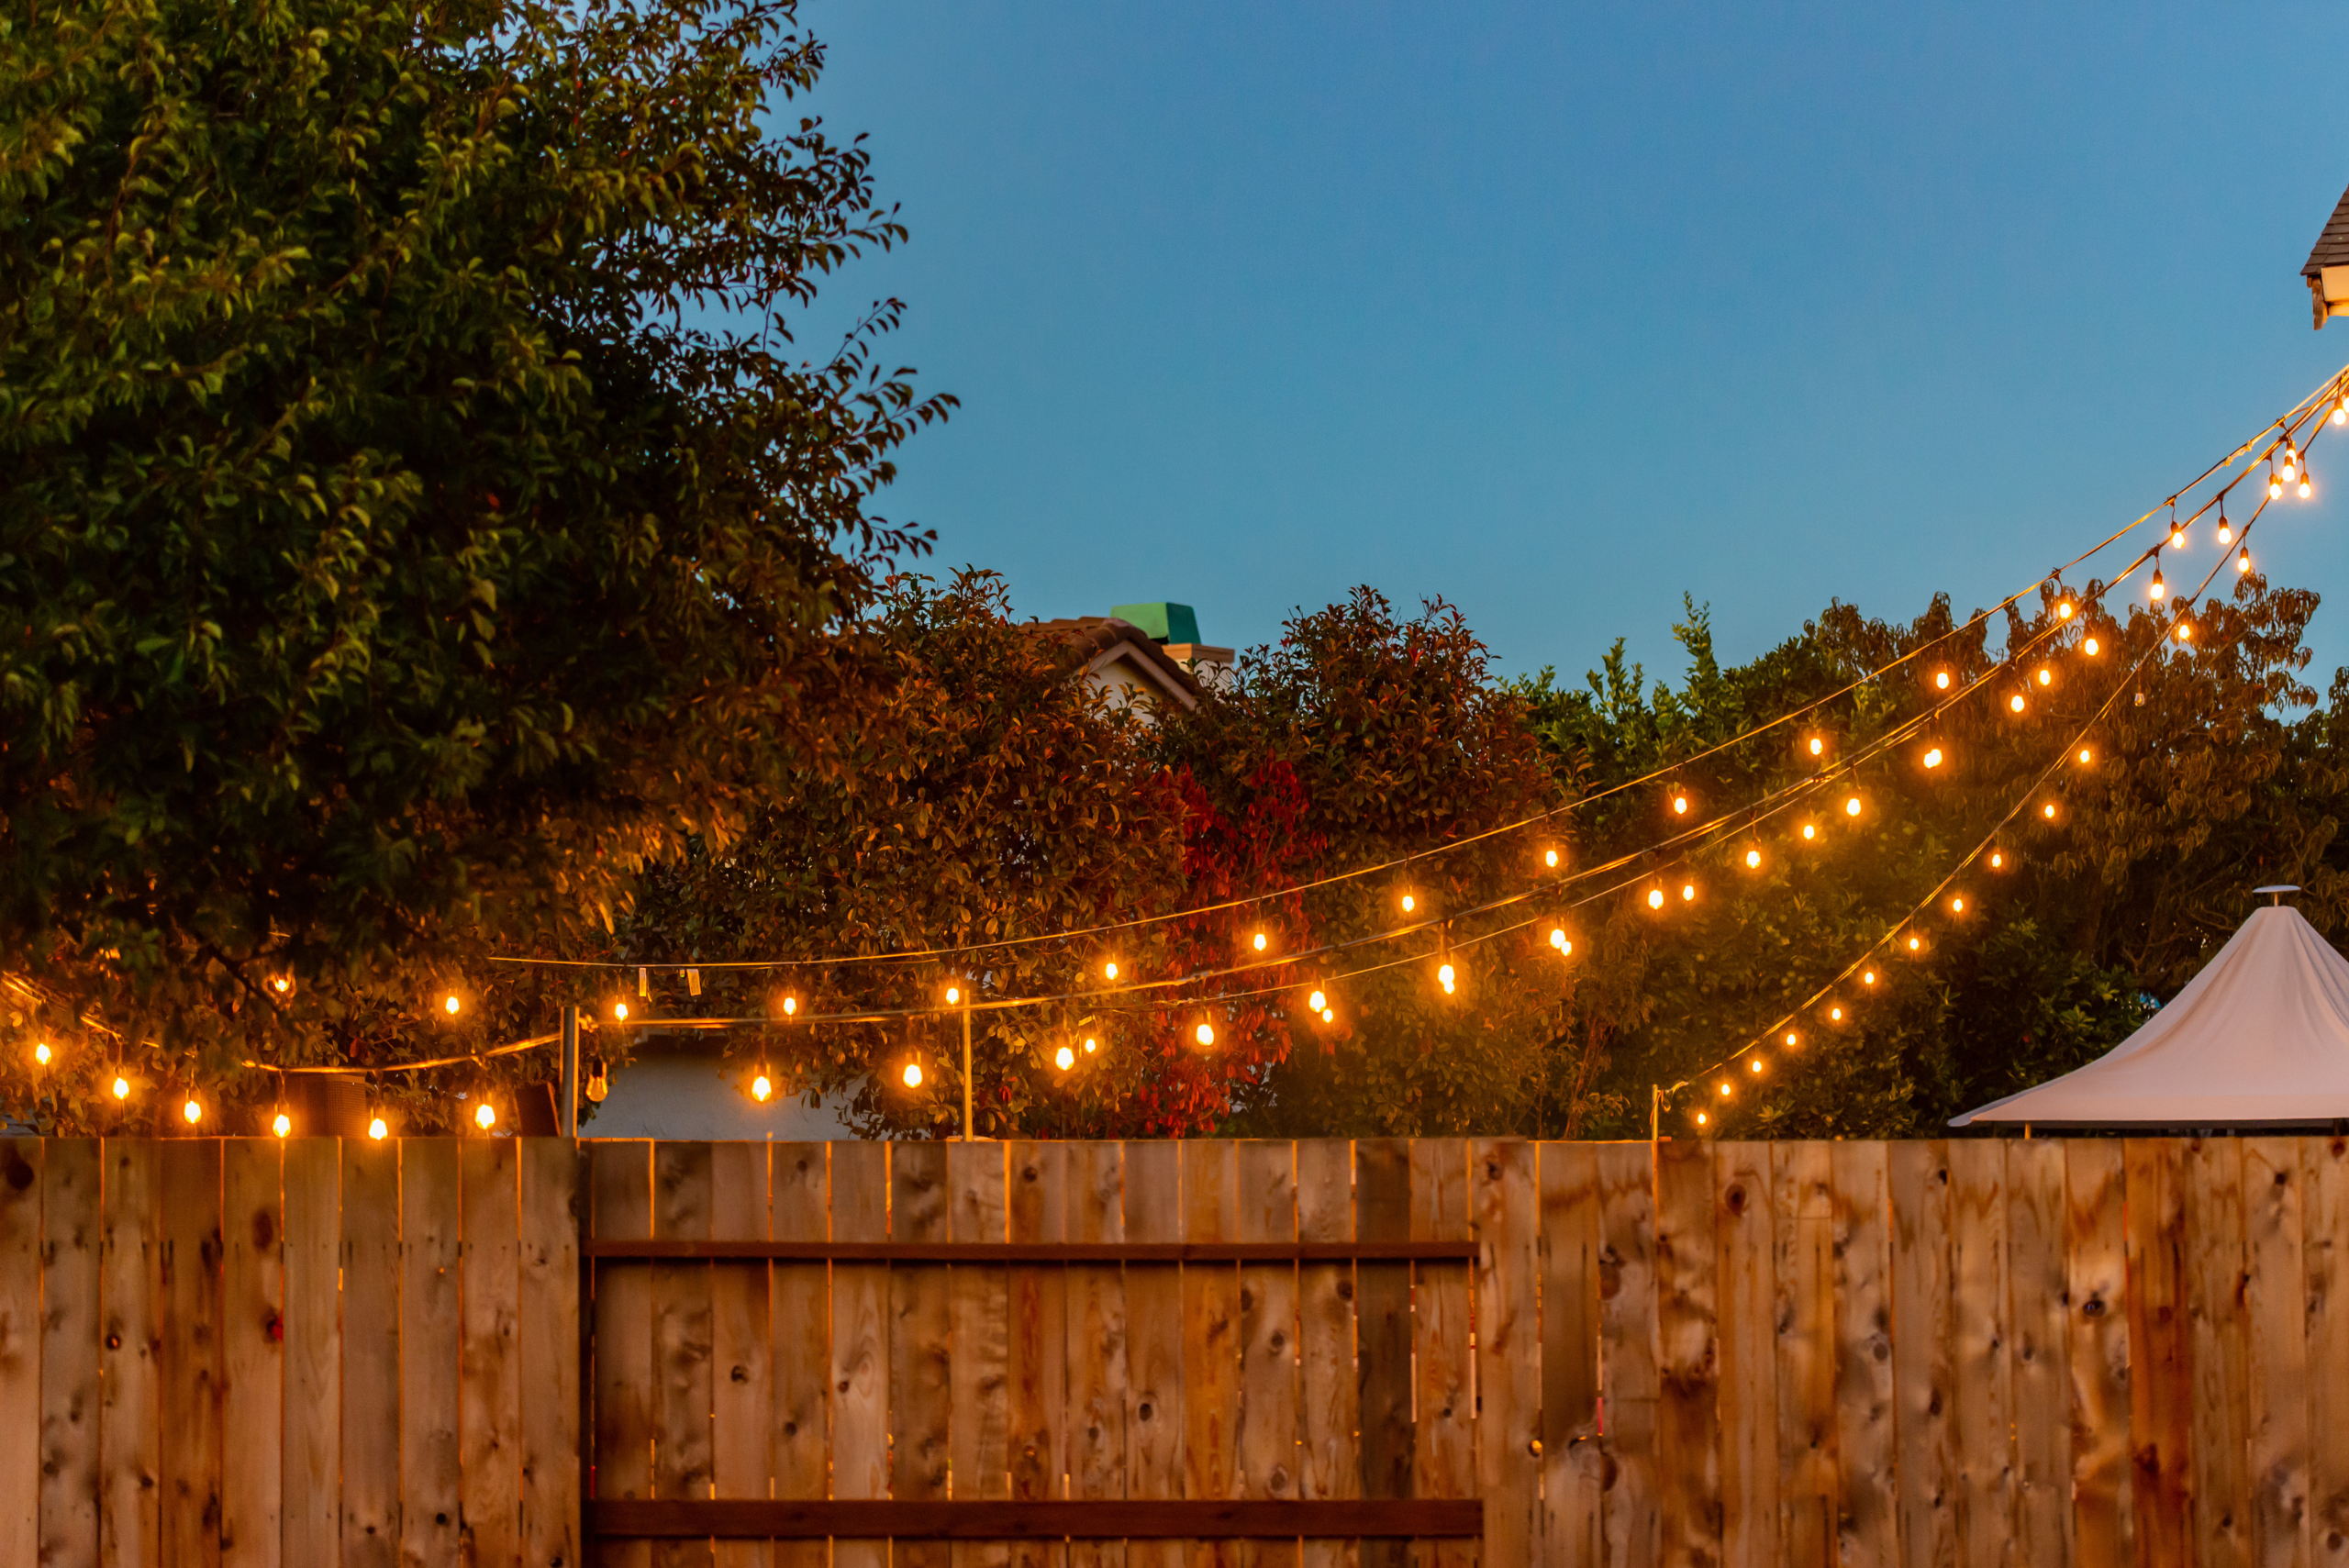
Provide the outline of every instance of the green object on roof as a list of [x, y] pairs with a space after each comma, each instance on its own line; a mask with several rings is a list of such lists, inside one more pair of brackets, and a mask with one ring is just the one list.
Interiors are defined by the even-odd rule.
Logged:
[[1114, 606], [1111, 615], [1134, 626], [1158, 643], [1193, 644], [1200, 641], [1195, 610], [1190, 606], [1163, 602], [1156, 602]]

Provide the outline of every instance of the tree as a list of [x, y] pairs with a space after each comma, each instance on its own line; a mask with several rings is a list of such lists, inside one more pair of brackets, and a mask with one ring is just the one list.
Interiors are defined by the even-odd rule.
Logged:
[[[623, 910], [639, 868], [736, 835], [779, 778], [835, 769], [864, 690], [866, 654], [835, 632], [874, 600], [876, 573], [922, 539], [869, 513], [897, 443], [948, 407], [873, 357], [900, 306], [884, 302], [829, 359], [793, 363], [785, 317], [837, 266], [906, 232], [874, 195], [866, 154], [807, 120], [771, 135], [765, 113], [812, 85], [824, 56], [785, 0], [405, 7], [356, 0], [286, 0], [231, 9], [175, 0], [107, 0], [0, 32], [0, 449], [10, 477], [0, 492], [1, 940], [36, 999], [19, 1018], [61, 1047], [41, 1114], [80, 1127], [113, 1060], [145, 1080], [218, 1083], [241, 1062], [380, 1063], [480, 1046], [501, 1016], [476, 958], [495, 944], [570, 940]], [[452, 1024], [434, 1005], [444, 988], [473, 995]]]

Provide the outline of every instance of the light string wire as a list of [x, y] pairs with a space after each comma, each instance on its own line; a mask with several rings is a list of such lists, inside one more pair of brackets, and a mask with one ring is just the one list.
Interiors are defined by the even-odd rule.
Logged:
[[[1393, 872], [1503, 835], [1553, 823], [1559, 816], [1655, 781], [1798, 720], [1966, 633], [2096, 555], [2242, 457], [2270, 455], [2323, 405], [2349, 393], [2349, 366], [2344, 366], [2260, 432], [2279, 432], [2263, 450], [2257, 437], [2234, 448], [2156, 506], [2075, 557], [1943, 634], [1831, 692], [1730, 738], [1631, 779], [1505, 824], [1408, 854], [1282, 888], [1120, 921], [978, 942], [868, 954], [840, 954], [771, 960], [633, 962], [491, 954], [487, 962], [529, 967], [662, 971], [818, 968], [863, 963], [897, 962], [996, 951], [1041, 942], [1076, 940], [1256, 905], [1353, 880]], [[2162, 547], [2149, 548], [2120, 575], [2124, 578]], [[2212, 497], [2213, 502], [2251, 473], [2248, 469]], [[2188, 526], [2213, 504], [2208, 502], [2188, 519]]]

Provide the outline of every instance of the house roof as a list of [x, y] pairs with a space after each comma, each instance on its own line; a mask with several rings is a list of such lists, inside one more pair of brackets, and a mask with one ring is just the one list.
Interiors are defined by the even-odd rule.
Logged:
[[1064, 670], [1092, 673], [1122, 662], [1130, 666], [1165, 699], [1187, 710], [1196, 707], [1202, 691], [1195, 676], [1141, 629], [1116, 617], [1082, 617], [1036, 622], [1032, 628], [1040, 635], [1058, 638], [1064, 650]]
[[2349, 191], [2345, 191], [2321, 232], [2303, 269], [2303, 277], [2317, 278], [2324, 267], [2349, 264]]
[[2074, 1072], [1954, 1118], [1952, 1126], [2002, 1123], [2098, 1127], [2237, 1127], [2303, 1125], [2349, 1118], [2349, 962], [2292, 906], [2260, 907], [2173, 1000], [2113, 1051]]

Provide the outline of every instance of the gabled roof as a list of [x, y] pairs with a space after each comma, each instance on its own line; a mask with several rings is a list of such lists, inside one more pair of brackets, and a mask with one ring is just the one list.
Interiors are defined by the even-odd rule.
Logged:
[[2048, 1127], [2242, 1127], [2321, 1124], [2349, 1117], [2349, 962], [2292, 906], [2260, 907], [2170, 1003], [2107, 1055], [2065, 1075], [1954, 1118], [1952, 1125], [2030, 1123]]
[[1032, 628], [1038, 634], [1057, 639], [1064, 649], [1064, 669], [1069, 673], [1092, 674], [1122, 664], [1149, 684], [1156, 696], [1187, 710], [1197, 707], [1202, 690], [1193, 674], [1141, 629], [1115, 617], [1083, 617], [1036, 622]]
[[2321, 232], [2303, 269], [2303, 277], [2317, 278], [2325, 266], [2349, 265], [2349, 191], [2345, 191]]

